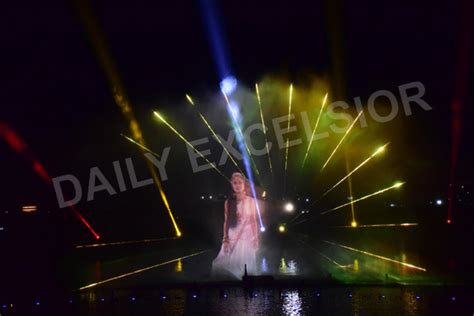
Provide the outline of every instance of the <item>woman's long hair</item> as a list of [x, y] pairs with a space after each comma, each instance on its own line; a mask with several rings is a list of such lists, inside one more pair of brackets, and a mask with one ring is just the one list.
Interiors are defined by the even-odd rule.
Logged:
[[[235, 192], [232, 192], [231, 196], [227, 199], [227, 215], [228, 227], [231, 228], [235, 227], [237, 224], [237, 200], [235, 194]], [[239, 177], [244, 181], [245, 187], [245, 192], [247, 196], [251, 195], [250, 185], [248, 180], [245, 177], [245, 176], [240, 173], [234, 173], [231, 178], [231, 182], [234, 177]]]

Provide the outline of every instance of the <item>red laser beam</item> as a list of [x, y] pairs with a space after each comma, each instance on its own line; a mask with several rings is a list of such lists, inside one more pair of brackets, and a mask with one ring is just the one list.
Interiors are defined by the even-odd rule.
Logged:
[[451, 142], [450, 165], [449, 183], [448, 192], [448, 213], [446, 223], [452, 224], [452, 215], [457, 165], [458, 159], [460, 142], [462, 125], [462, 112], [464, 104], [464, 100], [467, 92], [467, 86], [469, 74], [472, 45], [472, 37], [473, 19], [467, 14], [473, 11], [471, 1], [463, 1], [461, 13], [458, 55], [456, 69], [454, 92], [451, 108], [452, 117], [451, 126]]
[[[34, 156], [28, 149], [28, 145], [26, 143], [13, 129], [9, 127], [6, 123], [0, 122], [0, 137], [17, 153], [22, 155], [30, 162], [35, 173], [46, 182], [49, 184], [52, 184], [52, 178], [47, 172], [45, 168]], [[72, 205], [68, 207], [70, 207], [82, 223], [86, 226], [96, 239], [100, 239], [100, 237], [86, 220], [74, 206]]]

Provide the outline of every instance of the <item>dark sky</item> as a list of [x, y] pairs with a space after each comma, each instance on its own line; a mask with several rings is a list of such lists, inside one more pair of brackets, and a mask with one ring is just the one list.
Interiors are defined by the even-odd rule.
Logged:
[[[398, 85], [419, 80], [426, 86], [426, 100], [434, 107], [432, 112], [417, 111], [406, 123], [413, 135], [406, 135], [407, 153], [414, 153], [419, 159], [432, 160], [434, 174], [428, 177], [441, 188], [447, 183], [450, 152], [451, 111], [450, 107], [454, 92], [459, 47], [464, 47], [461, 34], [462, 6], [458, 1], [431, 2], [373, 1], [223, 1], [218, 8], [233, 73], [245, 84], [250, 86], [265, 74], [281, 74], [296, 82], [310, 72], [335, 80], [335, 73], [342, 82], [342, 95], [349, 100], [357, 95], [366, 99], [371, 92], [380, 89], [396, 91]], [[0, 120], [10, 125], [27, 143], [52, 176], [69, 173], [86, 176], [91, 166], [110, 168], [111, 161], [141, 156], [117, 135], [121, 132], [128, 133], [127, 125], [113, 99], [105, 76], [97, 60], [73, 3], [66, 1], [59, 5], [47, 2], [3, 4], [0, 32], [2, 41], [1, 66], [3, 82], [1, 90]], [[147, 2], [95, 1], [93, 7], [138, 118], [152, 143], [164, 144], [149, 119], [150, 113], [157, 101], [170, 109], [189, 91], [203, 94], [217, 87], [219, 79], [202, 20], [198, 1], [151, 1]], [[0, 165], [1, 207], [14, 207], [27, 200], [43, 202], [53, 208], [56, 204], [52, 190], [47, 189], [32, 171], [27, 161], [0, 141]], [[461, 179], [468, 182], [473, 174], [471, 147], [472, 90], [468, 90], [464, 105], [460, 159]], [[171, 197], [178, 201], [183, 192], [182, 182], [203, 181], [203, 177], [195, 179], [178, 175], [167, 184]], [[134, 194], [129, 192], [119, 201], [149, 201], [150, 188]], [[472, 61], [469, 66], [467, 87], [472, 87]], [[189, 196], [201, 194], [192, 192], [194, 185], [184, 185]], [[84, 207], [100, 208], [101, 204], [84, 204]], [[207, 185], [211, 188], [218, 181], [213, 178]], [[154, 203], [160, 204], [155, 193]]]

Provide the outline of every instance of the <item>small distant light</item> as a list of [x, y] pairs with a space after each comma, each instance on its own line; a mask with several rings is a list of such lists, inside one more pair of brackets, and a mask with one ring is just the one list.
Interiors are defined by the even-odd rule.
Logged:
[[284, 233], [286, 229], [284, 225], [280, 225], [279, 227], [279, 231], [280, 233]]
[[254, 297], [258, 297], [258, 294], [255, 294]]
[[417, 295], [416, 298], [417, 300], [421, 299], [421, 297]]
[[194, 293], [192, 297], [194, 298], [197, 298], [197, 295], [195, 294]]
[[289, 212], [293, 212], [295, 208], [293, 204], [289, 202], [290, 203], [286, 203], [285, 206], [285, 211]]
[[306, 197], [305, 202], [309, 202], [309, 198], [307, 198]]
[[164, 296], [163, 294], [162, 299], [165, 300], [166, 298], [165, 294]]
[[353, 297], [351, 293], [350, 292], [349, 296], [351, 299]]
[[261, 232], [265, 232], [266, 230], [267, 229], [263, 226], [261, 226], [260, 230]]
[[385, 295], [381, 295], [381, 298], [384, 299], [385, 297]]
[[352, 227], [357, 227], [357, 225], [358, 225], [356, 221], [352, 221], [351, 224]]
[[390, 203], [389, 207], [390, 206], [392, 208], [396, 206], [394, 203]]
[[34, 304], [37, 306], [41, 305], [40, 304], [40, 302], [38, 301]]
[[37, 210], [37, 206], [35, 205], [25, 205], [27, 206], [22, 206], [22, 212], [30, 213], [31, 212], [36, 212]]
[[442, 205], [443, 203], [444, 202], [440, 199], [437, 199], [436, 202], [437, 205]]
[[446, 224], [451, 224], [451, 220], [449, 219], [448, 218], [446, 222], [448, 223]]
[[320, 297], [320, 293], [319, 292], [315, 294], [317, 295], [315, 296]]
[[134, 301], [137, 299], [134, 297], [132, 297], [131, 300]]
[[209, 195], [209, 199], [212, 199], [214, 197], [211, 195]]
[[1, 306], [3, 307], [2, 308], [6, 309], [7, 307], [7, 305], [5, 304]]
[[70, 302], [68, 303], [71, 303], [72, 305], [73, 301], [72, 299], [68, 301]]
[[451, 301], [456, 301], [456, 297], [452, 296], [454, 297], [451, 297]]
[[4, 227], [0, 227], [0, 231], [3, 231], [4, 229]]
[[100, 301], [103, 302], [106, 300], [103, 298], [101, 298]]
[[266, 192], [265, 190], [262, 194], [262, 198], [265, 198], [266, 196]]
[[229, 296], [226, 294], [224, 294], [223, 297], [226, 298]]
[[205, 196], [201, 196], [201, 199], [204, 200], [205, 198]]
[[347, 199], [349, 200], [353, 200], [353, 197], [352, 196], [348, 196]]

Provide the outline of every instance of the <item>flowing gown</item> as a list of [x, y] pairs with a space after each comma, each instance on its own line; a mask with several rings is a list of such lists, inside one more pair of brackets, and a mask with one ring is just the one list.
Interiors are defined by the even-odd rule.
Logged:
[[247, 273], [253, 275], [257, 274], [257, 266], [256, 257], [257, 249], [254, 244], [254, 239], [256, 227], [256, 219], [254, 199], [248, 196], [243, 200], [237, 202], [237, 226], [228, 229], [229, 247], [229, 254], [224, 253], [224, 245], [222, 244], [219, 254], [214, 260], [212, 264], [212, 273], [214, 276], [219, 275], [227, 275], [235, 277], [239, 279], [244, 275], [244, 265], [247, 264]]

